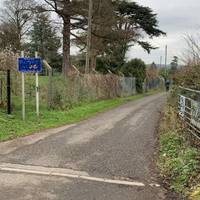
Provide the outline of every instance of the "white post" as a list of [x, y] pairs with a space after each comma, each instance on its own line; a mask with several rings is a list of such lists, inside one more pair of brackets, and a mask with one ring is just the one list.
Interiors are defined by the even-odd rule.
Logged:
[[[22, 74], [22, 119], [25, 120], [25, 75], [23, 71]], [[24, 55], [24, 51], [21, 52], [21, 56], [23, 59]]]
[[[37, 71], [35, 75], [36, 77], [36, 113], [39, 118], [39, 80], [38, 73]], [[35, 52], [35, 58], [39, 57], [38, 56], [38, 52]]]

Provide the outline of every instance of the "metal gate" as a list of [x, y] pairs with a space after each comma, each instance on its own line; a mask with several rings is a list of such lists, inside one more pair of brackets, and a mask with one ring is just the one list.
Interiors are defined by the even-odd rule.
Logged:
[[180, 87], [179, 99], [178, 103], [179, 111], [179, 115], [186, 125], [190, 133], [200, 140], [200, 91], [191, 89], [189, 88]]

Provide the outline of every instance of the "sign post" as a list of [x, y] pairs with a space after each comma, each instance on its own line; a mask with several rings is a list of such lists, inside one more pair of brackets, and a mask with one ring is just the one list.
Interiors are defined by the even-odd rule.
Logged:
[[[35, 75], [36, 77], [36, 113], [39, 118], [39, 80], [38, 73], [37, 71]], [[38, 58], [38, 52], [35, 52], [35, 58]]]
[[[23, 71], [22, 74], [22, 119], [25, 120], [25, 75]], [[24, 51], [21, 52], [21, 57], [24, 58]]]
[[18, 71], [22, 73], [22, 117], [24, 121], [25, 119], [25, 82], [24, 80], [25, 76], [24, 76], [26, 71], [28, 74], [28, 72], [35, 73], [36, 75], [36, 111], [38, 117], [39, 115], [39, 82], [38, 73], [41, 72], [42, 68], [42, 62], [41, 58], [38, 58], [38, 54], [36, 52], [35, 54], [35, 58], [26, 58], [24, 57], [24, 53], [22, 52], [21, 56], [18, 60]]

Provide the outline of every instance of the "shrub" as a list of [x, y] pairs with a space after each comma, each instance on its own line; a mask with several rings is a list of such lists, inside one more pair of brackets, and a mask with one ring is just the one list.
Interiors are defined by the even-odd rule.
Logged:
[[136, 78], [136, 88], [137, 92], [142, 93], [143, 91], [143, 84], [146, 77], [146, 66], [144, 62], [140, 59], [134, 59], [130, 61], [126, 63], [125, 63], [121, 70], [123, 74], [127, 77], [132, 76]]

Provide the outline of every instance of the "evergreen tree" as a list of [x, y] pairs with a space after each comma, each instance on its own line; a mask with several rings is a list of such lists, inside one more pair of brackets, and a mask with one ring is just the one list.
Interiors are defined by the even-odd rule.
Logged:
[[178, 65], [178, 57], [176, 56], [174, 56], [172, 61], [171, 64], [171, 73], [173, 74], [177, 71]]
[[140, 45], [143, 49], [149, 53], [152, 50], [156, 48], [144, 39], [148, 38], [152, 39], [154, 37], [158, 37], [166, 33], [159, 29], [158, 25], [157, 14], [155, 14], [151, 8], [140, 5], [135, 2], [131, 2], [127, 0], [118, 0], [114, 1], [116, 13], [116, 24], [114, 30], [113, 36], [115, 37], [115, 41], [113, 43], [112, 42], [107, 50], [109, 55], [110, 65], [113, 69], [112, 71], [115, 71], [125, 63], [126, 54], [130, 47], [136, 44]]
[[121, 70], [122, 73], [127, 77], [131, 76], [136, 78], [136, 86], [137, 92], [141, 93], [143, 90], [143, 84], [146, 77], [146, 66], [144, 62], [140, 59], [132, 59], [132, 60], [124, 64]]
[[55, 12], [59, 16], [62, 21], [63, 26], [62, 37], [63, 43], [62, 47], [63, 53], [63, 60], [62, 71], [64, 76], [67, 77], [69, 71], [71, 66], [70, 55], [71, 40], [70, 36], [75, 34], [71, 31], [74, 30], [79, 30], [83, 28], [86, 30], [85, 27], [87, 24], [87, 20], [86, 18], [82, 16], [87, 16], [88, 12], [87, 13], [88, 6], [88, 2], [84, 0], [80, 1], [81, 0], [72, 0], [74, 1], [68, 0], [44, 0], [44, 1], [47, 5], [47, 7], [43, 5], [42, 4], [40, 9], [39, 7], [39, 10]]
[[38, 51], [41, 57], [49, 62], [52, 67], [57, 68], [61, 68], [62, 63], [60, 63], [61, 59], [58, 53], [58, 51], [61, 46], [60, 38], [59, 38], [57, 34], [57, 30], [52, 24], [49, 18], [49, 15], [43, 13], [37, 15], [33, 23], [32, 29], [30, 32], [30, 42], [29, 47], [30, 45], [30, 50], [33, 54], [36, 51]]
[[[151, 38], [166, 34], [158, 28], [158, 24], [157, 15], [149, 7], [145, 7], [138, 4], [134, 2], [130, 2], [126, 0], [118, 0], [114, 1], [102, 0], [94, 0], [93, 2], [94, 6], [92, 22], [92, 28], [91, 63], [91, 67], [95, 68], [101, 71], [96, 63], [96, 59], [100, 57], [105, 62], [106, 68], [115, 73], [122, 67], [125, 63], [126, 54], [130, 47], [136, 44], [140, 45], [141, 47], [149, 53], [154, 47], [147, 41], [143, 38]], [[82, 31], [78, 38], [76, 36], [76, 44], [78, 44], [82, 50], [84, 50], [86, 37], [86, 33]]]

